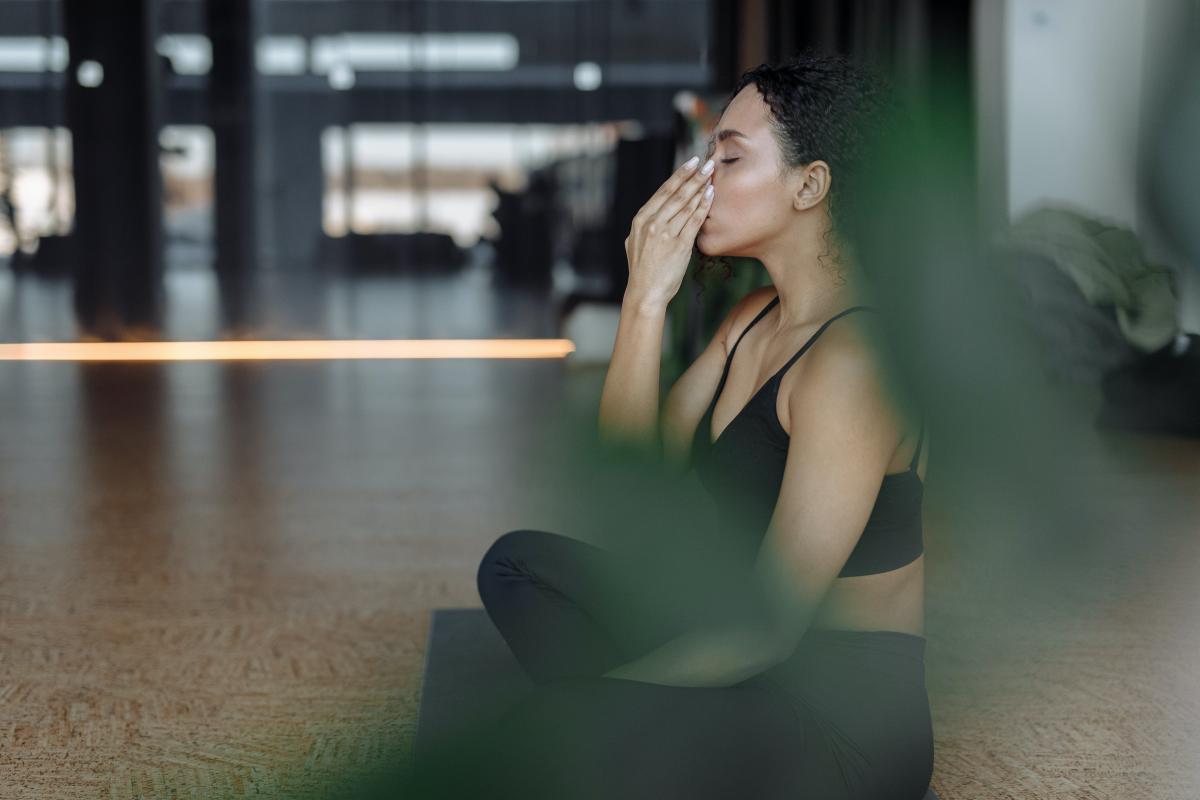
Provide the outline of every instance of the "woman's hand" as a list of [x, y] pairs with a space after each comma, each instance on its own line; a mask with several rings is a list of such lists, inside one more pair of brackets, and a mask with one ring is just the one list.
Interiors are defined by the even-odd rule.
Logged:
[[625, 245], [629, 266], [627, 292], [639, 303], [660, 303], [664, 308], [679, 290], [690, 260], [695, 238], [712, 202], [713, 190], [707, 183], [714, 167], [711, 158], [702, 168], [696, 169], [700, 158], [694, 157], [676, 170], [635, 215]]

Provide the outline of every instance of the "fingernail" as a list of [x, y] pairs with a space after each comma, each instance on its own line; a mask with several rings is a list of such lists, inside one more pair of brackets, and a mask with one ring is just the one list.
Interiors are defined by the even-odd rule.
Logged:
[[691, 169], [695, 167], [699, 162], [699, 156], [694, 156], [686, 162], [683, 166], [687, 169]]
[[714, 193], [714, 188], [712, 184], [709, 184], [705, 190], [705, 199], [711, 199]]
[[705, 164], [701, 171], [701, 173], [706, 175], [710, 173], [714, 166], [714, 161], [710, 158]]

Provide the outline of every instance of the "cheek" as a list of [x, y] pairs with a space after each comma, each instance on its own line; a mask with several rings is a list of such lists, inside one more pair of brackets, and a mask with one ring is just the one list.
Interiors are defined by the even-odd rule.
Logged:
[[767, 187], [760, 182], [743, 179], [737, 176], [726, 176], [717, 188], [709, 213], [711, 218], [709, 222], [722, 230], [735, 229], [747, 231], [760, 225], [773, 214], [771, 206], [772, 198]]
[[738, 171], [731, 167], [726, 173], [722, 174], [716, 184], [716, 192], [710, 213], [715, 216], [759, 217], [769, 203], [771, 185], [752, 170], [746, 169]]

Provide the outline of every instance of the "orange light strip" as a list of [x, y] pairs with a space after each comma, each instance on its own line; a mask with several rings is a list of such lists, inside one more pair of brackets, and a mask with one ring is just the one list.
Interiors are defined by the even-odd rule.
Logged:
[[0, 344], [0, 361], [180, 361], [281, 360], [505, 358], [520, 359], [543, 358], [562, 358], [576, 349], [570, 339], [447, 339], [365, 340], [240, 340], [218, 341], [96, 342], [71, 343], [60, 342]]

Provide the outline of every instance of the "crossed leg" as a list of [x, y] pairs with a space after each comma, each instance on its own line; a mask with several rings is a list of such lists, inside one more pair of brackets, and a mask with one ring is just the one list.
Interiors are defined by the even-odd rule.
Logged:
[[[501, 535], [481, 560], [476, 583], [488, 614], [537, 688], [507, 712], [482, 741], [475, 790], [481, 797], [609, 798], [839, 797], [838, 785], [820, 786], [820, 775], [838, 775], [836, 763], [813, 764], [818, 755], [806, 752], [807, 724], [790, 699], [769, 684], [753, 680], [729, 687], [678, 687], [599, 676], [680, 632], [694, 613], [696, 597], [673, 590], [660, 570], [624, 559], [605, 549], [551, 532], [523, 529]], [[824, 793], [796, 794], [801, 786], [812, 786]]]
[[617, 665], [634, 658], [685, 629], [687, 616], [695, 613], [694, 598], [670, 585], [663, 571], [580, 540], [547, 531], [519, 529], [501, 535], [482, 557], [477, 574], [477, 587], [487, 613], [528, 675], [538, 684], [559, 677], [597, 676]]

